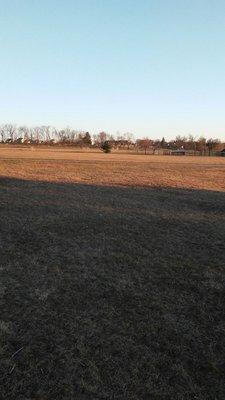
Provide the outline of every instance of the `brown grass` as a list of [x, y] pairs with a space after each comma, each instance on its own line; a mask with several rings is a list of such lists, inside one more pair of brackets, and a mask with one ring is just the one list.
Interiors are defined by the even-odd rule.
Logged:
[[55, 149], [25, 150], [0, 148], [0, 251], [0, 400], [225, 400], [225, 334], [225, 248], [224, 244], [225, 232], [224, 194], [225, 159], [216, 158], [160, 157], [93, 153], [87, 154]]
[[185, 188], [225, 191], [225, 158], [205, 157], [188, 157], [139, 155], [123, 154], [105, 154], [98, 152], [79, 152], [68, 149], [45, 148], [43, 149], [37, 148], [29, 149], [8, 147], [6, 148], [0, 148], [0, 175], [2, 176], [32, 180], [61, 182], [95, 184], [101, 185], [140, 186], [162, 187]]

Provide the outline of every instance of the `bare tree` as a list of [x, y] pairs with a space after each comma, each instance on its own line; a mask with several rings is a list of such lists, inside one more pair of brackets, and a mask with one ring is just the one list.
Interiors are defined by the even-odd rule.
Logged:
[[103, 131], [101, 132], [100, 132], [98, 136], [99, 138], [99, 143], [101, 143], [101, 144], [105, 142], [107, 139], [107, 133]]
[[79, 132], [75, 130], [71, 130], [70, 133], [70, 137], [71, 143], [75, 144], [77, 140], [79, 135], [78, 133]]
[[137, 145], [137, 147], [143, 150], [144, 150], [146, 156], [147, 153], [147, 150], [150, 150], [148, 149], [153, 148], [153, 144], [152, 140], [146, 137], [147, 138], [139, 139], [136, 141]]
[[29, 141], [30, 137], [30, 129], [26, 126], [20, 126], [18, 129], [18, 134], [20, 139], [23, 139], [23, 142], [26, 143]]
[[12, 124], [5, 124], [4, 127], [6, 137], [13, 143], [16, 140], [17, 136], [17, 130], [16, 125]]
[[95, 135], [93, 136], [94, 140], [94, 144], [99, 147], [106, 141], [107, 141], [109, 135], [105, 132], [103, 131], [101, 132], [97, 135]]
[[211, 138], [206, 142], [206, 146], [208, 147], [208, 154], [211, 155], [212, 155], [213, 151], [216, 150], [217, 146], [222, 142], [218, 139], [215, 139]]
[[41, 132], [42, 140], [45, 142], [50, 142], [51, 138], [51, 127], [49, 126], [41, 126]]
[[6, 136], [5, 125], [1, 125], [0, 128], [1, 142], [4, 143], [6, 138]]
[[176, 149], [186, 148], [186, 146], [187, 138], [185, 136], [177, 135], [174, 142], [174, 145]]
[[31, 142], [37, 143], [41, 143], [40, 142], [45, 140], [43, 128], [44, 127], [37, 126], [33, 127], [30, 131], [30, 138]]
[[207, 148], [206, 143], [206, 138], [202, 136], [197, 140], [196, 146], [197, 152], [198, 150], [201, 154], [202, 155], [204, 154], [205, 156]]

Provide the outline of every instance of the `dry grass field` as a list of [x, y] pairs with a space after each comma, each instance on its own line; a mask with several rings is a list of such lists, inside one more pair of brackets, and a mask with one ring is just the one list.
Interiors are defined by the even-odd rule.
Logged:
[[98, 185], [123, 186], [135, 186], [166, 187], [199, 189], [221, 191], [225, 191], [225, 158], [220, 157], [193, 157], [137, 155], [129, 154], [104, 154], [100, 152], [79, 152], [70, 149], [44, 148], [16, 148], [12, 146], [10, 147], [0, 147], [0, 176], [32, 180], [71, 183], [81, 183]]
[[70, 150], [9, 148], [1, 147], [0, 153], [0, 399], [8, 400], [225, 400], [225, 204], [225, 158], [172, 157], [74, 152]]

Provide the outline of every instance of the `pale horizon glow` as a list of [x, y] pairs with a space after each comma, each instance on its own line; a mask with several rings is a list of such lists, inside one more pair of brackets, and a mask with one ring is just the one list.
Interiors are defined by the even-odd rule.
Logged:
[[136, 138], [148, 136], [153, 139], [165, 137], [167, 141], [178, 135], [186, 135], [213, 137], [225, 141], [225, 120], [224, 116], [225, 96], [225, 4], [224, 0], [213, 1], [209, 0], [139, 0], [110, 1], [104, 0], [64, 1], [54, 0], [12, 0], [8, 2], [0, 0], [0, 43], [1, 49], [0, 78], [0, 123], [13, 123], [30, 126], [43, 125], [51, 125], [60, 128], [68, 126], [95, 134], [103, 130], [113, 134], [131, 132]]

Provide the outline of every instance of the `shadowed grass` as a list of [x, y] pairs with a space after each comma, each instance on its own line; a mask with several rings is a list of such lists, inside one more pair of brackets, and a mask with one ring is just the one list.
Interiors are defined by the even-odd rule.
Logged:
[[196, 399], [201, 400], [225, 398], [224, 365], [225, 249], [224, 245], [225, 229], [225, 194], [218, 192], [108, 187], [101, 186], [28, 181], [2, 178], [0, 182], [0, 216], [1, 220], [0, 237], [0, 296], [1, 306], [0, 329], [0, 354], [1, 398], [13, 400], [36, 399], [44, 400], [79, 399]]

